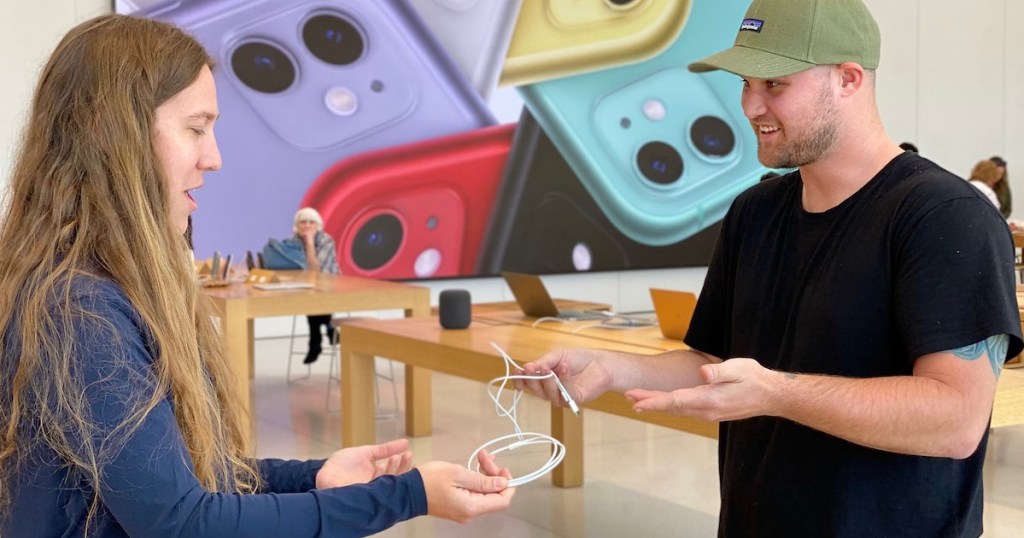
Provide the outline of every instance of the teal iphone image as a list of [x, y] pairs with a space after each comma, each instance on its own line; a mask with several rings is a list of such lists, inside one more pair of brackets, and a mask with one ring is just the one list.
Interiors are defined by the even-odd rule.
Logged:
[[748, 3], [744, 2], [694, 2], [685, 28], [673, 44], [658, 56], [640, 63], [519, 87], [526, 104], [605, 215], [624, 235], [642, 244], [657, 246], [672, 244], [692, 236], [720, 221], [737, 195], [756, 182], [766, 170], [757, 160], [756, 138], [740, 107], [742, 80], [724, 71], [697, 75], [686, 70], [687, 64], [731, 45]]

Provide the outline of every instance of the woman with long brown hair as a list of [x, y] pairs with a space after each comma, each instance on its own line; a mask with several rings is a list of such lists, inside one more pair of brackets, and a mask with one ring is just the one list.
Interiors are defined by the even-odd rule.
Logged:
[[459, 521], [507, 507], [514, 490], [506, 487], [508, 474], [485, 455], [480, 464], [490, 477], [450, 463], [432, 462], [411, 470], [407, 440], [338, 451], [325, 461], [253, 460], [242, 407], [226, 366], [210, 308], [198, 288], [183, 234], [196, 204], [190, 193], [203, 185], [204, 173], [221, 165], [213, 131], [217, 110], [211, 58], [195, 40], [167, 23], [122, 16], [103, 16], [84, 22], [66, 34], [42, 71], [7, 194], [7, 211], [0, 225], [0, 425], [0, 535], [7, 536], [273, 536], [360, 535], [376, 532], [405, 519], [426, 513]]

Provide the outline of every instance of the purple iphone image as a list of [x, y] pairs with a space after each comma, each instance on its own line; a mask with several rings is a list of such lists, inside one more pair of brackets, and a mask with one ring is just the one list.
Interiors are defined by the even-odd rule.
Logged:
[[336, 162], [359, 153], [482, 128], [496, 123], [490, 111], [406, 0], [183, 0], [149, 6], [138, 14], [175, 23], [198, 38], [217, 62], [214, 71], [221, 113], [215, 131], [223, 159], [223, 170], [206, 176], [206, 185], [194, 195], [201, 209], [194, 214], [196, 256], [214, 251], [235, 252], [258, 249], [269, 238], [291, 235], [293, 215], [315, 178]]
[[115, 0], [114, 2], [115, 12], [121, 14], [130, 14], [140, 12], [147, 9], [168, 4], [168, 0]]

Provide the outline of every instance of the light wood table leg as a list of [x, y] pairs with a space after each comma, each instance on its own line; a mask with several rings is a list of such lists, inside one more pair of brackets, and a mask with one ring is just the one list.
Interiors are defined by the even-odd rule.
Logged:
[[406, 418], [406, 434], [411, 437], [419, 437], [432, 435], [432, 372], [427, 369], [405, 365], [405, 374]]
[[241, 306], [235, 303], [228, 303], [221, 317], [224, 345], [224, 355], [236, 377], [239, 387], [239, 393], [243, 398], [245, 405], [251, 409], [251, 402], [249, 398], [249, 382], [250, 378], [249, 363], [252, 342], [249, 337], [247, 320]]
[[247, 334], [246, 339], [248, 343], [249, 355], [248, 359], [249, 363], [249, 380], [253, 379], [255, 375], [255, 350], [254, 339], [255, 335], [254, 326], [254, 319], [248, 317], [247, 322]]
[[376, 444], [375, 401], [374, 394], [375, 356], [363, 353], [353, 353], [343, 342], [340, 348], [341, 378], [342, 446], [347, 447]]
[[566, 449], [566, 454], [561, 464], [552, 471], [552, 480], [554, 485], [560, 487], [578, 487], [583, 485], [584, 451], [583, 417], [574, 415], [570, 409], [551, 405], [551, 428], [553, 437], [563, 443]]
[[238, 393], [245, 408], [245, 413], [250, 422], [248, 431], [252, 432], [253, 419], [252, 415], [253, 407], [251, 398], [250, 383], [251, 376], [250, 361], [252, 354], [252, 340], [249, 331], [252, 322], [246, 318], [246, 313], [242, 304], [230, 301], [225, 304], [224, 309], [220, 314], [224, 345], [224, 356], [235, 377]]
[[[410, 437], [420, 437], [432, 435], [432, 372], [427, 369], [406, 365], [405, 370], [406, 431], [406, 435]], [[422, 295], [421, 299], [417, 301], [413, 307], [404, 311], [405, 317], [423, 317], [430, 316], [431, 312], [428, 293]]]

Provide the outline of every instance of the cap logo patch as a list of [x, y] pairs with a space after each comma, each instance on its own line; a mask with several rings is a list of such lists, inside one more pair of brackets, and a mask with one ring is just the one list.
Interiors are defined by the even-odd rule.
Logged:
[[747, 31], [760, 32], [763, 26], [764, 22], [763, 20], [749, 18], [743, 20], [741, 26], [740, 31]]

